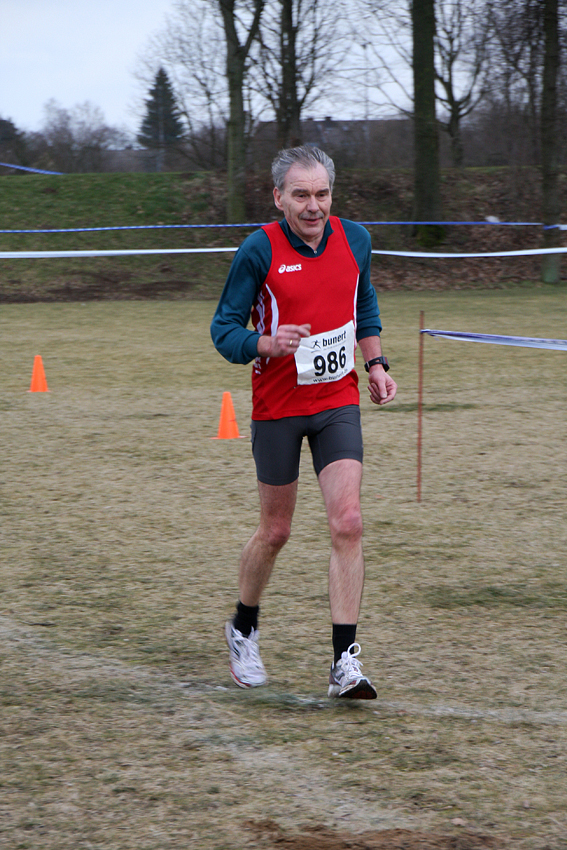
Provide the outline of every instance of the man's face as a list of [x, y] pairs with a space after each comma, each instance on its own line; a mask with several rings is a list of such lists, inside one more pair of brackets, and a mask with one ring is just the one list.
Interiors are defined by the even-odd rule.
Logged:
[[283, 190], [274, 189], [274, 198], [276, 207], [283, 211], [291, 230], [307, 244], [316, 249], [320, 243], [326, 223], [329, 217], [332, 200], [328, 174], [326, 168], [318, 163], [313, 167], [307, 168], [295, 163], [286, 174]]

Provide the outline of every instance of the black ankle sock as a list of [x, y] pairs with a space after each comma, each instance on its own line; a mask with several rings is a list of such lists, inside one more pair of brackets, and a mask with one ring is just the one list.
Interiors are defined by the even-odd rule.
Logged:
[[333, 624], [333, 631], [332, 638], [334, 653], [334, 664], [340, 659], [343, 652], [347, 651], [350, 646], [355, 642], [356, 636], [357, 624]]
[[247, 638], [250, 634], [253, 628], [255, 631], [258, 627], [258, 620], [259, 606], [247, 606], [239, 601], [237, 605], [236, 612], [233, 621], [233, 627], [242, 633]]

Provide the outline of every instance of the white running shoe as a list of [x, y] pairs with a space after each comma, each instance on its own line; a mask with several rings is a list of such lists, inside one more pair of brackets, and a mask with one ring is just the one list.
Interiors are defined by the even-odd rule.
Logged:
[[259, 631], [253, 629], [249, 637], [245, 637], [241, 632], [235, 629], [231, 621], [227, 621], [225, 628], [225, 635], [229, 650], [229, 665], [232, 678], [237, 685], [242, 688], [248, 688], [260, 686], [267, 682], [267, 675], [259, 653], [258, 641], [259, 637]]
[[359, 699], [373, 699], [377, 698], [377, 693], [369, 678], [364, 675], [361, 670], [362, 663], [358, 659], [361, 649], [359, 643], [353, 643], [347, 651], [343, 652], [340, 660], [331, 666], [329, 681], [328, 697]]

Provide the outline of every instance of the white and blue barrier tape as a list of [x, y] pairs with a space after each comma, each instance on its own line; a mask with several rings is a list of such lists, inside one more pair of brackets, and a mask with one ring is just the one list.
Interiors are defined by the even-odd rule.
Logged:
[[0, 252], [0, 259], [26, 259], [100, 257], [144, 255], [169, 254], [190, 254], [207, 253], [236, 252], [237, 247], [226, 247], [222, 248], [174, 248], [138, 249], [80, 250], [42, 251], [27, 251], [20, 252], [6, 251]]
[[483, 343], [514, 346], [543, 349], [567, 351], [567, 340], [497, 335], [473, 333], [467, 333], [448, 331], [429, 329], [422, 329], [419, 333], [437, 337], [451, 339], [459, 341], [478, 342]]
[[[0, 251], [0, 259], [34, 259], [84, 257], [125, 256], [159, 254], [184, 254], [236, 252], [237, 247], [217, 247], [213, 248], [162, 248], [140, 249], [84, 250], [23, 251]], [[515, 257], [567, 253], [567, 247], [547, 248], [481, 253], [438, 253], [371, 250], [373, 254], [411, 258], [446, 259]]]
[[164, 225], [141, 225], [119, 226], [86, 227], [74, 228], [46, 229], [0, 230], [0, 234], [48, 234], [102, 232], [111, 231], [146, 230], [170, 229], [227, 228], [240, 228], [253, 227], [258, 228], [264, 226], [262, 223], [251, 223], [249, 224], [186, 224]]
[[480, 221], [363, 221], [358, 223], [362, 225], [393, 225], [416, 226], [420, 225], [433, 226], [538, 226], [542, 226], [542, 222], [521, 222], [501, 221], [494, 217], [490, 217]]
[[531, 256], [550, 254], [558, 254], [567, 252], [567, 247], [554, 247], [552, 248], [543, 248], [479, 253], [445, 253], [423, 252], [412, 252], [377, 250], [372, 250], [372, 254], [391, 256], [419, 258], [435, 258], [450, 259], [473, 258], [489, 258], [508, 257]]
[[29, 172], [42, 174], [62, 176], [64, 173], [54, 171], [50, 171], [41, 169], [28, 167], [0, 162], [0, 166], [24, 171]]

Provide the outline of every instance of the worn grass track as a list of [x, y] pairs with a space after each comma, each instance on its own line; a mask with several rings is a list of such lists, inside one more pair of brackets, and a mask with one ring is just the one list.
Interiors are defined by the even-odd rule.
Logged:
[[[262, 648], [271, 683], [250, 694], [231, 687], [221, 629], [234, 603], [239, 550], [255, 526], [256, 492], [248, 440], [214, 441], [223, 390], [231, 391], [241, 434], [248, 434], [249, 369], [227, 365], [213, 350], [207, 334], [213, 303], [183, 302], [6, 305], [0, 315], [1, 519], [1, 708], [0, 846], [37, 850], [285, 847], [292, 850], [479, 847], [566, 848], [567, 693], [565, 612], [567, 596], [565, 353], [426, 340], [423, 502], [416, 504], [415, 473], [418, 325], [421, 308], [430, 327], [565, 338], [567, 306], [561, 290], [527, 289], [502, 293], [383, 294], [384, 346], [400, 386], [399, 399], [388, 411], [362, 400], [366, 455], [363, 496], [367, 581], [359, 634], [368, 671], [379, 686], [379, 699], [360, 706], [330, 705], [325, 697], [330, 645], [326, 585], [328, 542], [324, 513], [307, 454], [302, 462], [299, 503], [292, 538], [279, 562], [262, 608]], [[42, 354], [50, 393], [28, 393], [34, 354]]]

